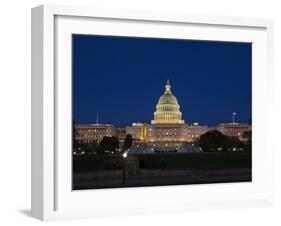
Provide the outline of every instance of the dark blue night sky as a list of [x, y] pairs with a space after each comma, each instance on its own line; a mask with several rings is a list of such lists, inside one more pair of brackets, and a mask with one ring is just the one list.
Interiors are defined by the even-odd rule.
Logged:
[[112, 124], [118, 127], [130, 126], [132, 122], [150, 122], [153, 118], [154, 110], [159, 98], [163, 94], [166, 81], [169, 78], [173, 93], [177, 98], [183, 114], [183, 118], [187, 123], [198, 122], [202, 125], [213, 125], [225, 122], [232, 122], [232, 112], [237, 112], [237, 122], [248, 122], [251, 117], [251, 55], [252, 50], [251, 43], [243, 43], [183, 40], [101, 36], [85, 35], [73, 35], [73, 115], [75, 123], [96, 123], [96, 113], [99, 112], [99, 122]]

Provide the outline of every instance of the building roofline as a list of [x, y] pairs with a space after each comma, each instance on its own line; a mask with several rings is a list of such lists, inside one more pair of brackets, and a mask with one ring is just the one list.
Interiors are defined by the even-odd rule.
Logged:
[[114, 125], [110, 124], [74, 124], [74, 126], [79, 127], [84, 127], [99, 126], [111, 126], [116, 128]]

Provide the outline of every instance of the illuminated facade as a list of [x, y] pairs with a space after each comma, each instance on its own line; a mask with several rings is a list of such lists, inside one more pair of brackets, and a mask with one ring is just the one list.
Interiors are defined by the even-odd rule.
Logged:
[[[178, 102], [176, 97], [172, 94], [170, 82], [168, 81], [166, 85], [164, 94], [160, 96], [159, 100], [156, 106], [156, 110], [154, 113], [154, 118], [150, 124], [134, 124], [130, 127], [127, 127], [127, 131], [135, 135], [135, 139], [143, 140], [149, 143], [153, 146], [160, 147], [164, 146], [169, 147], [176, 147], [181, 145], [187, 142], [193, 142], [199, 139], [200, 135], [207, 132], [207, 126], [200, 126], [197, 124], [190, 126], [188, 126], [182, 118], [182, 114], [180, 111], [180, 106]], [[136, 131], [146, 131], [142, 133], [136, 133]], [[140, 130], [140, 125], [144, 128]]]
[[126, 129], [124, 128], [117, 128], [116, 131], [116, 136], [119, 142], [122, 143], [124, 142], [126, 135]]
[[251, 126], [249, 124], [241, 123], [223, 123], [216, 126], [216, 130], [217, 130], [226, 135], [227, 136], [232, 136], [240, 138], [242, 138], [243, 133], [247, 131], [251, 130]]
[[151, 124], [141, 123], [133, 123], [132, 125], [125, 128], [117, 128], [112, 125], [106, 124], [99, 124], [75, 125], [76, 130], [75, 139], [85, 143], [98, 142], [105, 136], [113, 136], [117, 137], [120, 143], [124, 143], [124, 139], [127, 134], [132, 135], [134, 145], [144, 144], [153, 150], [163, 150], [165, 149], [170, 150], [175, 149], [180, 150], [185, 146], [184, 150], [193, 149], [185, 144], [189, 143], [193, 143], [199, 140], [200, 136], [210, 130], [216, 129], [217, 130], [228, 136], [234, 136], [239, 138], [242, 136], [243, 132], [251, 130], [251, 126], [247, 124], [235, 123], [226, 123], [220, 124], [215, 127], [202, 126], [196, 123], [189, 125], [183, 120], [180, 110], [180, 106], [176, 98], [171, 91], [171, 86], [169, 80], [165, 86], [164, 94], [160, 97], [156, 106], [156, 110], [154, 113], [154, 118], [151, 122]]
[[134, 141], [134, 143], [138, 143], [145, 142], [146, 134], [146, 128], [145, 124], [141, 123], [133, 123], [132, 126], [130, 126], [126, 127], [126, 134], [131, 134]]
[[177, 98], [173, 95], [171, 91], [171, 87], [168, 81], [165, 87], [166, 88], [164, 94], [160, 97], [157, 105], [156, 106], [156, 110], [154, 113], [154, 120], [151, 121], [151, 124], [184, 124], [184, 120], [182, 120], [182, 114], [180, 111], [180, 106], [178, 103]]
[[113, 125], [107, 124], [78, 124], [80, 125], [75, 125], [75, 139], [83, 143], [91, 143], [95, 142], [99, 143], [105, 135], [110, 137], [118, 135], [117, 134], [117, 130]]

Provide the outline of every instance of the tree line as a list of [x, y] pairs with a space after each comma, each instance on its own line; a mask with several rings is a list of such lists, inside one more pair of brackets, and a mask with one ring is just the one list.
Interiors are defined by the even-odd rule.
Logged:
[[104, 136], [100, 142], [94, 141], [90, 143], [85, 143], [80, 141], [73, 138], [73, 151], [78, 154], [86, 154], [95, 153], [99, 155], [114, 154], [121, 154], [132, 146], [133, 140], [132, 135], [129, 134], [125, 137], [123, 145], [122, 143], [121, 145], [117, 138], [113, 136], [109, 137], [110, 136]]
[[216, 130], [211, 130], [200, 136], [200, 138], [198, 142], [198, 145], [206, 152], [215, 152], [219, 151], [223, 152], [230, 151], [250, 151], [251, 149], [251, 140], [252, 142], [251, 135], [251, 131], [245, 131], [242, 135], [241, 139], [236, 138], [238, 137], [229, 137], [220, 132]]
[[[195, 142], [195, 145], [201, 147], [204, 152], [215, 152], [238, 151], [251, 151], [252, 136], [251, 131], [247, 131], [243, 133], [241, 139], [239, 139], [236, 137], [229, 137], [220, 132], [216, 130], [211, 130], [201, 135], [197, 142]], [[104, 136], [100, 142], [98, 143], [94, 141], [90, 143], [84, 143], [73, 138], [73, 151], [78, 154], [89, 154], [94, 153], [99, 155], [116, 154], [122, 154], [132, 146], [133, 142], [132, 135], [128, 134], [125, 138], [123, 143], [120, 143], [116, 137], [112, 136], [113, 137]]]

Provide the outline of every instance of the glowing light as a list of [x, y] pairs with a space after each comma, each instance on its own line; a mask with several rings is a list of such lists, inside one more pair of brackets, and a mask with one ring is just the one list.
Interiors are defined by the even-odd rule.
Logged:
[[122, 156], [124, 157], [122, 158], [127, 158], [128, 153], [126, 152], [124, 152]]

